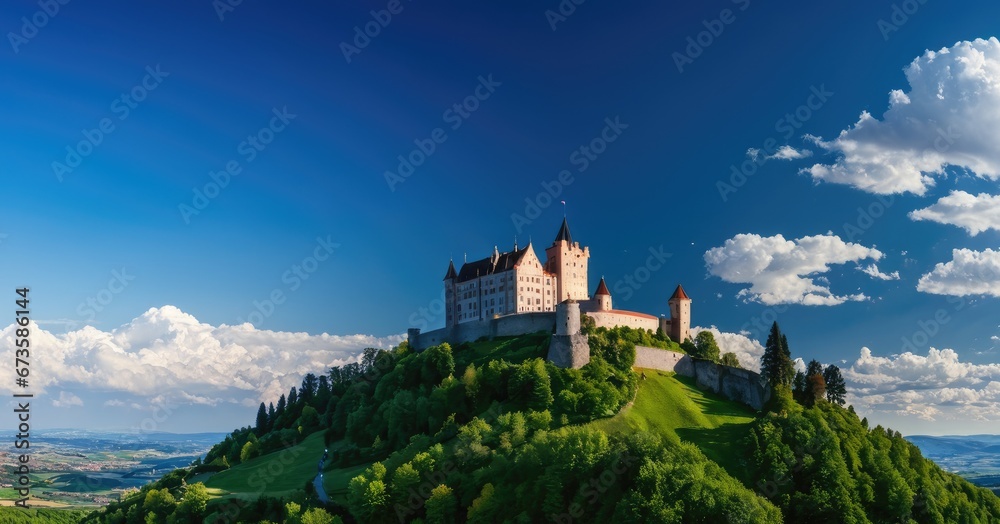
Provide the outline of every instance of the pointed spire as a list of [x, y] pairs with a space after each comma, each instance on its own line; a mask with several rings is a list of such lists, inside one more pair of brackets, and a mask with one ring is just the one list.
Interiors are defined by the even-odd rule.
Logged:
[[518, 251], [517, 237], [515, 234], [514, 238], [514, 242], [513, 251]]
[[457, 273], [453, 261], [450, 261], [448, 270], [443, 280], [449, 280], [457, 278]]
[[691, 300], [679, 283], [677, 287], [670, 300], [680, 299]]
[[606, 295], [610, 296], [610, 293], [606, 285], [604, 277], [602, 276], [598, 287], [595, 293], [595, 296]]
[[554, 242], [558, 242], [564, 240], [569, 244], [573, 244], [568, 224], [566, 217], [564, 219], [557, 235]]

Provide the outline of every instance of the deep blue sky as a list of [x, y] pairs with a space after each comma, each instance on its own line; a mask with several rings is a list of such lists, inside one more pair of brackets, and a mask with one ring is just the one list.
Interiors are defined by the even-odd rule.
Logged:
[[[89, 320], [79, 306], [105, 289], [115, 269], [136, 277], [90, 323], [110, 331], [151, 308], [171, 304], [209, 324], [235, 324], [277, 287], [289, 296], [258, 328], [314, 333], [387, 335], [405, 332], [412, 314], [438, 297], [449, 257], [477, 259], [510, 247], [517, 232], [510, 218], [563, 169], [574, 170], [575, 180], [557, 200], [566, 199], [573, 237], [591, 248], [591, 288], [603, 274], [612, 284], [645, 263], [648, 248], [663, 246], [673, 257], [621, 307], [660, 314], [677, 282], [693, 297], [693, 322], [735, 332], [768, 308], [736, 298], [741, 287], [707, 275], [703, 253], [742, 232], [790, 239], [842, 230], [875, 196], [845, 186], [816, 183], [796, 170], [808, 164], [770, 161], [723, 203], [715, 184], [768, 138], [800, 148], [805, 133], [831, 138], [855, 122], [862, 109], [881, 116], [891, 89], [908, 89], [902, 69], [924, 51], [995, 34], [1000, 5], [984, 2], [927, 2], [885, 42], [876, 22], [892, 15], [892, 2], [743, 2], [653, 3], [625, 8], [615, 3], [585, 2], [553, 31], [544, 13], [558, 2], [402, 3], [403, 10], [347, 64], [339, 46], [387, 2], [243, 2], [221, 20], [208, 2], [71, 2], [28, 42], [0, 52], [0, 155], [7, 199], [0, 209], [0, 291], [27, 284], [34, 289], [34, 315], [41, 320]], [[998, 245], [995, 230], [972, 238], [956, 227], [910, 221], [905, 213], [930, 202], [911, 196], [897, 196], [895, 205], [856, 241], [887, 253], [879, 268], [901, 272], [900, 281], [875, 281], [844, 264], [827, 273], [837, 294], [864, 292], [874, 300], [829, 307], [789, 306], [779, 317], [796, 357], [855, 360], [862, 345], [883, 356], [901, 352], [901, 341], [939, 309], [952, 307], [943, 296], [916, 292], [916, 280], [958, 247], [978, 249]], [[954, 347], [968, 363], [996, 362], [997, 299], [984, 299], [955, 316], [925, 346]], [[414, 174], [391, 191], [383, 174], [440, 126], [448, 138]], [[106, 117], [116, 128], [61, 182], [50, 167]], [[680, 74], [672, 57], [727, 7], [736, 19]], [[244, 170], [187, 224], [179, 209], [232, 159]], [[297, 116], [251, 163], [237, 151], [238, 145], [284, 107]], [[341, 245], [299, 289], [290, 292], [281, 274], [313, 252], [319, 236]], [[455, 131], [442, 119], [444, 110], [473, 93], [482, 74], [502, 83]], [[629, 126], [582, 174], [569, 155], [599, 135], [610, 116]], [[775, 124], [822, 86], [834, 95], [787, 141]], [[112, 104], [156, 66], [170, 74], [122, 121]], [[540, 252], [552, 241], [563, 215], [557, 203], [517, 235], [520, 244], [532, 239]], [[27, 1], [0, 3], [0, 30], [18, 32], [39, 6]], [[989, 184], [965, 180], [960, 187], [987, 191]]]

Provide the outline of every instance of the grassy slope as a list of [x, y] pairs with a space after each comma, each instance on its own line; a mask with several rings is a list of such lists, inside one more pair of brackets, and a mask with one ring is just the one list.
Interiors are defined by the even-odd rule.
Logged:
[[[739, 446], [734, 446], [746, 433], [754, 415], [754, 411], [715, 395], [698, 390], [691, 379], [660, 371], [645, 369], [646, 380], [641, 381], [635, 402], [616, 416], [590, 423], [595, 427], [609, 433], [643, 431], [654, 432], [694, 443], [711, 459], [719, 463], [737, 478], [741, 478], [738, 460]], [[302, 488], [317, 474], [317, 463], [324, 449], [322, 432], [317, 432], [297, 446], [256, 458], [214, 475], [200, 477], [215, 497], [231, 497], [254, 500], [262, 493], [275, 497], [286, 496]], [[473, 362], [478, 365], [502, 355], [509, 361], [518, 362], [544, 352], [547, 337], [543, 334], [471, 343], [458, 354], [463, 355], [461, 366]], [[324, 468], [324, 486], [331, 499], [344, 504], [349, 480], [371, 465], [367, 463], [345, 468]], [[345, 443], [338, 442], [330, 445], [332, 451]]]
[[253, 459], [211, 476], [205, 482], [211, 493], [216, 496], [233, 495], [248, 499], [255, 499], [262, 493], [278, 497], [288, 495], [293, 491], [303, 489], [308, 481], [317, 475], [317, 466], [324, 449], [323, 432], [316, 432], [296, 446]]
[[718, 463], [739, 480], [743, 478], [739, 455], [742, 449], [738, 444], [749, 431], [749, 424], [754, 420], [755, 412], [749, 408], [708, 392], [699, 391], [692, 379], [657, 370], [643, 369], [647, 379], [640, 381], [635, 401], [616, 416], [591, 422], [592, 426], [609, 433], [624, 433], [642, 431], [675, 436], [682, 440], [696, 444], [708, 458]]

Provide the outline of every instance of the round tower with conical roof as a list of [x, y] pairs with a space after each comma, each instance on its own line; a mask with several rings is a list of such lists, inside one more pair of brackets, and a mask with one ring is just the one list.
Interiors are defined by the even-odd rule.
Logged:
[[595, 293], [593, 301], [595, 299], [598, 311], [610, 311], [612, 308], [612, 297], [606, 285], [604, 277], [602, 276], [598, 287]]
[[671, 314], [670, 331], [669, 335], [674, 342], [681, 343], [691, 338], [690, 327], [691, 305], [691, 300], [679, 283], [668, 303]]

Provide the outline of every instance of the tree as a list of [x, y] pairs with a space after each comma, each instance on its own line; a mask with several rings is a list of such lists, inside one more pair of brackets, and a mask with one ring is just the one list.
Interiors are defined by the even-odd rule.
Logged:
[[179, 521], [188, 522], [199, 522], [204, 515], [210, 496], [207, 489], [203, 483], [198, 482], [187, 486], [175, 514]]
[[451, 488], [442, 484], [434, 488], [431, 492], [431, 496], [427, 500], [425, 505], [426, 509], [426, 521], [430, 524], [448, 524], [455, 521], [455, 517], [457, 502]]
[[826, 388], [826, 395], [828, 401], [836, 403], [840, 405], [844, 405], [846, 401], [846, 385], [840, 370], [837, 366], [830, 363], [823, 372]]
[[823, 376], [823, 368], [820, 362], [814, 359], [808, 363], [805, 375], [805, 386], [802, 398], [802, 402], [805, 406], [810, 407], [814, 405], [818, 401], [825, 399], [826, 393], [826, 385]]
[[[284, 413], [286, 409], [286, 399], [284, 394], [282, 394], [279, 399], [275, 411], [275, 416], [274, 420], [277, 421]], [[274, 426], [273, 429], [281, 429], [276, 426]], [[274, 422], [271, 423], [274, 425]]]
[[268, 421], [268, 425], [267, 427], [268, 431], [272, 431], [276, 417], [276, 412], [275, 407], [273, 403], [269, 403], [268, 408], [268, 415], [267, 413]]
[[776, 320], [772, 326], [766, 342], [765, 349], [761, 364], [761, 375], [766, 379], [773, 389], [777, 389], [779, 386], [790, 387], [794, 377], [795, 370], [791, 359], [786, 337], [782, 334]]
[[267, 410], [263, 402], [261, 402], [256, 416], [256, 420], [255, 431], [258, 436], [261, 436], [268, 431], [268, 417]]
[[321, 508], [312, 508], [301, 515], [301, 524], [335, 524], [343, 521], [337, 516], [331, 515]]
[[697, 334], [694, 342], [696, 353], [694, 356], [715, 362], [719, 362], [720, 356], [720, 350], [717, 344], [713, 332], [706, 330], [702, 330]]
[[248, 440], [241, 449], [240, 454], [240, 462], [245, 462], [250, 459], [255, 458], [260, 455], [259, 446], [256, 441], [250, 441]]
[[143, 502], [142, 509], [147, 513], [154, 513], [160, 517], [164, 517], [173, 512], [176, 505], [175, 499], [166, 487], [161, 489], [153, 489], [148, 492]]
[[686, 353], [690, 355], [695, 355], [697, 352], [697, 348], [693, 342], [690, 338], [689, 338], [680, 343], [680, 348]]
[[806, 374], [800, 371], [796, 371], [793, 381], [792, 390], [793, 399], [800, 403], [805, 403], [806, 389]]
[[314, 399], [318, 388], [318, 381], [316, 375], [312, 373], [308, 373], [303, 380], [300, 391], [300, 397], [304, 402], [309, 403]]
[[742, 368], [742, 367], [736, 354], [732, 352], [727, 352], [722, 355], [720, 363], [723, 365], [736, 368]]

